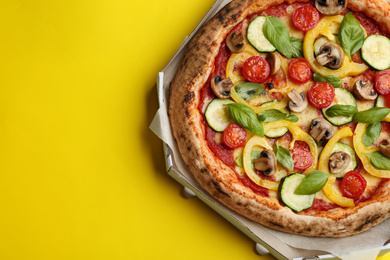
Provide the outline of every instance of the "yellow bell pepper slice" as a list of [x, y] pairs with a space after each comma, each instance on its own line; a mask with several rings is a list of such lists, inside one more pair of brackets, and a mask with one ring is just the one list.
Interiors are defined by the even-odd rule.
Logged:
[[[359, 158], [361, 159], [364, 169], [372, 175], [377, 177], [384, 178], [390, 178], [390, 171], [388, 170], [383, 170], [375, 168], [370, 162], [368, 156], [364, 154], [369, 154], [375, 151], [379, 151], [379, 148], [374, 146], [366, 147], [365, 146], [362, 141], [362, 138], [365, 132], [368, 125], [369, 124], [363, 123], [358, 123], [357, 128], [356, 126], [355, 134], [353, 138], [353, 142], [355, 150]], [[388, 121], [390, 119], [385, 118], [385, 121]]]
[[[340, 139], [354, 135], [349, 127], [344, 127], [336, 132], [333, 136], [328, 142], [322, 151], [320, 156], [318, 169], [323, 172], [327, 173], [329, 172], [328, 168], [329, 158], [334, 147], [334, 146]], [[336, 204], [343, 207], [352, 207], [355, 205], [353, 200], [345, 197], [336, 192], [332, 185], [335, 182], [336, 178], [333, 174], [328, 179], [327, 183], [322, 189], [327, 198]]]
[[253, 149], [255, 146], [259, 146], [265, 149], [272, 150], [272, 149], [266, 140], [266, 139], [255, 135], [247, 142], [244, 148], [243, 155], [243, 165], [245, 172], [250, 179], [255, 183], [260, 186], [268, 189], [277, 191], [279, 186], [279, 182], [278, 182], [267, 180], [262, 179], [253, 171], [252, 166], [251, 154]]
[[275, 122], [267, 123], [264, 126], [264, 131], [265, 133], [270, 130], [284, 127], [288, 128], [293, 137], [292, 145], [296, 140], [300, 140], [305, 142], [309, 145], [310, 151], [313, 157], [313, 164], [302, 173], [306, 174], [306, 175], [315, 170], [317, 166], [318, 156], [318, 149], [315, 141], [309, 134], [304, 131], [298, 126], [296, 124], [286, 120], [280, 120]]
[[303, 46], [304, 57], [308, 60], [311, 66], [314, 71], [319, 73], [324, 76], [331, 75], [341, 78], [348, 76], [352, 76], [360, 74], [369, 68], [364, 64], [360, 63], [356, 63], [350, 60], [350, 59], [346, 54], [344, 61], [342, 65], [339, 69], [335, 70], [330, 69], [323, 66], [318, 63], [315, 58], [314, 53], [314, 42], [319, 35], [322, 35], [326, 37], [331, 41], [335, 41], [335, 37], [332, 32], [338, 30], [335, 26], [340, 25], [344, 17], [345, 16], [339, 15], [335, 16], [327, 16], [321, 19], [318, 24], [315, 28], [307, 32], [304, 39]]

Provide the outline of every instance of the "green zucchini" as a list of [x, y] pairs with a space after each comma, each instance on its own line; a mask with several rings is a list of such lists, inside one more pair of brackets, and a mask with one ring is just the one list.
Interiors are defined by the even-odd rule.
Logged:
[[319, 54], [321, 46], [327, 42], [329, 42], [329, 40], [324, 36], [323, 36], [319, 38], [315, 41], [313, 47], [314, 45], [314, 55], [317, 56]]
[[223, 132], [228, 125], [229, 127], [229, 125], [234, 122], [230, 119], [227, 109], [226, 105], [231, 103], [235, 103], [232, 100], [228, 99], [214, 99], [208, 106], [205, 112], [205, 117], [208, 124], [211, 128], [218, 132]]
[[375, 107], [387, 107], [386, 105], [386, 101], [384, 96], [382, 95], [378, 95], [378, 96], [375, 103]]
[[380, 35], [371, 35], [366, 38], [362, 46], [361, 51], [361, 55], [363, 60], [369, 65], [373, 68], [379, 70], [385, 70], [390, 67], [390, 57], [389, 53], [390, 45], [390, 41], [387, 37]]
[[275, 138], [280, 137], [284, 135], [288, 132], [288, 128], [284, 127], [280, 127], [282, 128], [273, 129], [266, 132], [265, 135], [266, 136], [270, 138]]
[[298, 195], [294, 193], [297, 188], [301, 183], [306, 176], [306, 175], [298, 173], [294, 173], [282, 178], [280, 183], [278, 192], [280, 200], [282, 201], [282, 203], [296, 212], [299, 212], [306, 209], [310, 208], [313, 204], [314, 199], [316, 194], [306, 195]]
[[351, 160], [349, 164], [346, 169], [342, 172], [338, 174], [333, 174], [338, 178], [342, 178], [348, 172], [354, 170], [357, 166], [357, 161], [355, 151], [349, 145], [342, 143], [339, 142], [335, 144], [333, 149], [331, 153], [332, 154], [336, 152], [344, 152], [348, 154], [351, 158]]
[[333, 106], [338, 104], [341, 105], [349, 105], [357, 107], [357, 104], [355, 99], [351, 93], [347, 90], [342, 88], [337, 87], [336, 89], [335, 87], [335, 96], [334, 100], [330, 106], [321, 110], [325, 118], [332, 124], [336, 126], [339, 126], [352, 122], [353, 118], [353, 116], [345, 117], [347, 116], [340, 116], [330, 117], [326, 114], [326, 110]]
[[247, 31], [247, 38], [249, 43], [257, 50], [261, 53], [264, 52], [274, 52], [276, 49], [268, 40], [265, 36], [263, 32], [263, 26], [266, 20], [266, 16], [259, 16], [253, 20], [249, 25]]

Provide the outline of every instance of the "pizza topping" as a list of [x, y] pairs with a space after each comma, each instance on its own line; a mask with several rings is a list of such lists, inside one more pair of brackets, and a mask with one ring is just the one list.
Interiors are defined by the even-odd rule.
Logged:
[[327, 66], [333, 69], [337, 69], [340, 68], [343, 63], [344, 59], [344, 52], [342, 48], [337, 44], [333, 42], [328, 42], [326, 43], [325, 43], [320, 47], [319, 54], [316, 58], [316, 60], [320, 65]]
[[226, 41], [226, 43], [231, 52], [235, 53], [239, 53], [244, 51], [246, 46], [245, 39], [244, 35], [242, 33], [238, 33], [234, 31], [233, 31], [227, 36]]
[[299, 141], [295, 142], [294, 147], [291, 152], [292, 154], [292, 158], [294, 162], [294, 168], [298, 170], [305, 170], [311, 166], [313, 162], [313, 156], [310, 152], [310, 150], [304, 146], [300, 145], [296, 145], [302, 141]]
[[351, 160], [351, 156], [348, 154], [344, 152], [334, 152], [329, 158], [329, 168], [330, 172], [334, 174], [338, 174], [344, 171], [348, 166]]
[[268, 176], [272, 175], [276, 173], [277, 167], [277, 162], [275, 153], [271, 150], [264, 150], [260, 153], [260, 157], [254, 160], [255, 169], [260, 171], [264, 173], [264, 174]]
[[301, 84], [305, 83], [309, 81], [311, 77], [312, 72], [311, 74], [310, 64], [306, 59], [302, 58], [295, 58], [290, 61], [289, 66], [289, 74], [291, 79], [294, 83]]
[[390, 56], [388, 55], [388, 51], [390, 47], [390, 40], [386, 36], [378, 35], [371, 35], [365, 39], [362, 46], [361, 55], [362, 59], [368, 64], [375, 69], [380, 70], [387, 70], [390, 66]]
[[330, 106], [333, 101], [335, 97], [335, 88], [331, 85], [325, 82], [316, 82], [315, 84], [311, 86], [308, 92], [308, 98], [309, 100], [315, 107], [320, 108], [326, 108]]
[[346, 9], [347, 5], [347, 0], [316, 0], [315, 3], [315, 5], [318, 11], [323, 14], [326, 15], [336, 15], [341, 13]]
[[390, 142], [387, 140], [385, 140], [385, 141], [379, 144], [379, 148], [380, 152], [389, 158], [390, 158]]
[[310, 130], [309, 132], [312, 137], [318, 142], [319, 141], [322, 139], [329, 140], [333, 135], [334, 134], [333, 129], [330, 123], [326, 120], [322, 118], [315, 118], [317, 119], [313, 119], [310, 125]]
[[211, 83], [211, 87], [216, 96], [221, 99], [225, 99], [230, 97], [231, 93], [231, 88], [235, 86], [234, 85], [231, 80], [230, 78], [221, 79], [223, 78], [219, 75], [212, 78]]
[[230, 148], [234, 149], [237, 148], [244, 146], [247, 138], [247, 135], [245, 129], [239, 125], [233, 123], [228, 126], [223, 132], [223, 143]]
[[319, 18], [320, 17], [318, 11], [313, 6], [307, 5], [305, 5], [295, 10], [292, 16], [292, 20], [295, 27], [300, 30], [303, 31], [308, 31], [312, 29], [318, 24]]
[[340, 189], [343, 195], [348, 198], [359, 198], [363, 193], [367, 185], [367, 182], [361, 174], [356, 171], [350, 171], [344, 176], [340, 184]]
[[304, 92], [299, 93], [297, 90], [293, 89], [287, 95], [290, 99], [289, 103], [288, 104], [290, 110], [294, 112], [302, 112], [308, 105], [308, 101]]
[[242, 68], [242, 72], [244, 76], [248, 81], [258, 83], [262, 83], [269, 77], [270, 73], [270, 67], [267, 61], [263, 58], [259, 56], [252, 56], [245, 61]]
[[375, 100], [379, 94], [375, 91], [373, 82], [369, 80], [365, 81], [363, 81], [360, 79], [358, 79], [355, 83], [353, 87], [353, 92], [358, 99], [365, 101], [371, 100]]
[[390, 94], [390, 71], [381, 71], [377, 73], [375, 79], [375, 89], [382, 95], [386, 95]]
[[271, 52], [267, 54], [266, 59], [269, 64], [270, 68], [270, 75], [273, 75], [277, 73], [275, 72], [278, 72], [281, 66], [281, 62], [279, 56], [274, 53], [275, 52]]

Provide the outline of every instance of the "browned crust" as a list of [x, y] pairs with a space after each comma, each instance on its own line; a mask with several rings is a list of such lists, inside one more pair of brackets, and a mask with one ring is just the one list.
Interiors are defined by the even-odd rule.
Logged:
[[[236, 0], [225, 7], [198, 32], [190, 43], [178, 69], [175, 77], [171, 84], [169, 113], [174, 135], [177, 141], [182, 157], [197, 180], [211, 195], [227, 206], [245, 216], [265, 226], [281, 231], [309, 236], [330, 237], [343, 237], [360, 233], [382, 222], [390, 216], [390, 181], [384, 182], [371, 200], [359, 204], [353, 208], [340, 208], [315, 216], [306, 216], [294, 213], [286, 207], [281, 206], [276, 199], [257, 195], [238, 181], [235, 172], [216, 158], [209, 148], [205, 139], [205, 131], [202, 121], [202, 117], [198, 110], [200, 98], [200, 90], [210, 74], [213, 67], [214, 59], [218, 52], [221, 43], [229, 31], [244, 18], [247, 14], [262, 11], [273, 5], [280, 4], [282, 0]], [[365, 13], [369, 17], [374, 18], [387, 34], [390, 30], [390, 9], [388, 4], [381, 0], [349, 0], [349, 9]], [[296, 0], [290, 0], [289, 4]]]

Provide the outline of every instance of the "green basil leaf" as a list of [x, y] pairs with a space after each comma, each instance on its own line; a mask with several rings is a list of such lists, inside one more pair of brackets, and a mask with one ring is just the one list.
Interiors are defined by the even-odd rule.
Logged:
[[318, 82], [325, 82], [330, 84], [334, 87], [338, 87], [342, 85], [343, 81], [339, 78], [332, 75], [324, 76], [322, 76], [318, 73], [314, 73], [313, 76], [315, 81]]
[[293, 37], [290, 37], [290, 40], [292, 48], [292, 56], [290, 57], [294, 58], [303, 57], [303, 41], [301, 39]]
[[295, 115], [290, 115], [292, 114], [289, 115], [284, 119], [292, 122], [298, 122], [299, 121], [299, 117]]
[[249, 107], [243, 104], [237, 103], [233, 103], [231, 104], [227, 104], [227, 108], [230, 118], [238, 124], [244, 128], [262, 137], [264, 137], [264, 129], [262, 125], [258, 119], [256, 113]]
[[287, 115], [286, 113], [276, 109], [268, 109], [270, 110], [265, 110], [259, 113], [258, 115], [259, 121], [264, 122], [271, 122], [285, 119]]
[[298, 195], [309, 195], [314, 194], [321, 190], [325, 185], [330, 175], [318, 170], [315, 170], [305, 177], [301, 183], [297, 188], [294, 193]]
[[280, 147], [276, 141], [274, 147], [274, 148], [277, 161], [283, 165], [285, 167], [290, 170], [293, 170], [294, 168], [294, 163], [293, 161], [291, 152], [287, 149], [281, 146]]
[[357, 113], [358, 112], [357, 107], [350, 105], [336, 105], [332, 106], [328, 109], [326, 111], [327, 116], [332, 117], [341, 116], [350, 117]]
[[248, 101], [252, 99], [257, 96], [264, 91], [265, 88], [264, 85], [262, 85], [258, 83], [246, 82], [248, 83], [242, 83], [235, 86], [235, 89], [237, 93], [240, 97], [246, 101]]
[[281, 53], [286, 57], [289, 58], [293, 57], [292, 56], [292, 46], [290, 40], [289, 30], [288, 29], [281, 19], [277, 17], [267, 16], [266, 14], [266, 20], [263, 26], [263, 31], [264, 35], [271, 44]]
[[359, 21], [353, 16], [351, 12], [350, 12], [345, 15], [341, 24], [339, 28], [338, 38], [340, 43], [341, 43], [342, 47], [349, 57], [349, 58], [362, 47], [364, 40], [364, 32], [360, 25]]
[[354, 115], [353, 120], [353, 121], [358, 122], [366, 123], [370, 124], [374, 124], [381, 121], [389, 114], [390, 110], [390, 108], [378, 107], [374, 107], [367, 110], [358, 112]]
[[375, 167], [375, 168], [383, 170], [390, 170], [390, 159], [384, 155], [380, 152], [379, 151], [375, 151], [375, 152], [368, 154], [364, 154], [367, 155], [369, 158], [370, 163]]
[[382, 128], [382, 124], [379, 122], [378, 122], [374, 124], [371, 124], [367, 127], [365, 132], [362, 138], [363, 144], [367, 147], [369, 146], [379, 138]]

